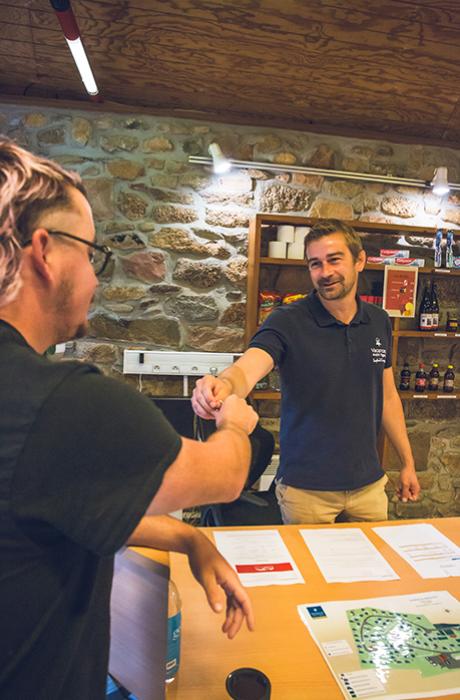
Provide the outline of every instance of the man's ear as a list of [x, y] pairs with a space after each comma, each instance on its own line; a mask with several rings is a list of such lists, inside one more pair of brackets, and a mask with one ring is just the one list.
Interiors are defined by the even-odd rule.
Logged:
[[40, 228], [33, 232], [31, 240], [31, 261], [35, 271], [46, 281], [51, 281], [53, 276], [48, 259], [50, 248], [50, 237], [46, 229]]
[[358, 255], [358, 257], [356, 261], [358, 271], [360, 272], [364, 269], [366, 261], [366, 254], [364, 250], [361, 250]]

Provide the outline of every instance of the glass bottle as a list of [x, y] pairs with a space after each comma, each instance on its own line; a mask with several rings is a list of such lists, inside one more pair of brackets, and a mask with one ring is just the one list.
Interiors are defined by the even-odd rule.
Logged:
[[419, 363], [419, 368], [416, 373], [415, 378], [415, 392], [422, 393], [426, 391], [427, 377], [426, 372], [425, 372], [423, 363]]
[[442, 265], [442, 247], [443, 233], [442, 229], [438, 229], [435, 235], [434, 242], [435, 253], [434, 256], [434, 267], [439, 269]]
[[175, 582], [170, 579], [168, 589], [168, 609], [167, 632], [167, 644], [166, 671], [165, 683], [171, 683], [176, 676], [179, 668], [180, 656], [181, 626], [181, 601]]
[[454, 249], [454, 235], [453, 231], [447, 231], [446, 250], [446, 268], [452, 268], [454, 265], [453, 259], [454, 257], [453, 247]]
[[446, 327], [446, 331], [451, 332], [458, 332], [458, 318], [456, 313], [454, 312], [448, 312], [447, 316]]
[[438, 391], [439, 387], [439, 379], [440, 375], [439, 370], [439, 363], [433, 362], [431, 370], [429, 374], [428, 389], [430, 391]]
[[409, 363], [405, 362], [400, 374], [400, 379], [399, 388], [402, 392], [410, 389], [410, 384], [411, 372], [409, 368]]
[[443, 386], [443, 391], [446, 393], [452, 393], [454, 390], [455, 374], [453, 370], [453, 365], [449, 364], [446, 371], [444, 375]]
[[419, 309], [419, 329], [422, 331], [431, 331], [432, 319], [430, 301], [430, 296], [428, 286], [425, 287], [421, 303]]
[[438, 330], [439, 326], [439, 306], [437, 294], [437, 285], [433, 282], [431, 283], [430, 300], [431, 322], [431, 330], [434, 331]]

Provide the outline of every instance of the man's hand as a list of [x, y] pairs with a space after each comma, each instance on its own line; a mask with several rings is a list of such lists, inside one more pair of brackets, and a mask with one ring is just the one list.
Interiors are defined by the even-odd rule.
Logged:
[[217, 428], [222, 429], [234, 427], [242, 430], [248, 435], [253, 431], [258, 421], [259, 417], [252, 407], [243, 399], [233, 394], [225, 399], [220, 410], [216, 412], [215, 418]]
[[193, 539], [187, 553], [191, 570], [194, 576], [204, 589], [209, 605], [214, 612], [219, 613], [224, 609], [224, 603], [226, 597], [226, 616], [221, 630], [232, 640], [238, 632], [245, 619], [248, 630], [253, 631], [254, 627], [254, 617], [251, 603], [248, 594], [241, 584], [236, 573], [206, 536], [196, 531], [196, 535]]
[[232, 392], [231, 383], [211, 375], [206, 375], [198, 380], [192, 395], [191, 401], [194, 412], [203, 419], [215, 419], [218, 412], [223, 402]]
[[400, 474], [399, 485], [397, 491], [399, 499], [404, 503], [417, 500], [421, 490], [414, 467], [410, 466], [406, 466], [401, 469]]

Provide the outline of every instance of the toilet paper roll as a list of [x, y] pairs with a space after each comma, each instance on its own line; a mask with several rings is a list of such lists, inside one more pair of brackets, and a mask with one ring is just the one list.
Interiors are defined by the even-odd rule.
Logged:
[[269, 257], [274, 258], [286, 258], [286, 243], [281, 241], [269, 241]]
[[277, 227], [277, 239], [279, 242], [292, 243], [294, 240], [294, 226], [290, 225], [281, 225]]
[[303, 243], [294, 243], [296, 242], [288, 244], [288, 248], [287, 255], [288, 259], [304, 259], [304, 247]]
[[295, 227], [294, 238], [294, 243], [299, 243], [303, 244], [305, 236], [307, 235], [309, 231], [309, 227], [299, 226], [301, 227]]

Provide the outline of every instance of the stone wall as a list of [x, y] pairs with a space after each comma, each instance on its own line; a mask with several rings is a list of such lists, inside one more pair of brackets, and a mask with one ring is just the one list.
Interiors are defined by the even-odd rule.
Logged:
[[[114, 259], [101, 281], [91, 314], [91, 337], [74, 345], [74, 355], [97, 363], [109, 374], [121, 376], [122, 350], [126, 347], [237, 352], [243, 349], [247, 255], [247, 231], [250, 218], [257, 211], [295, 213], [409, 225], [460, 228], [460, 192], [440, 200], [426, 190], [333, 180], [302, 174], [275, 174], [256, 169], [215, 177], [208, 169], [188, 166], [188, 155], [207, 155], [207, 145], [215, 139], [231, 158], [253, 160], [431, 179], [435, 166], [447, 165], [451, 181], [460, 182], [460, 152], [445, 148], [401, 144], [288, 131], [132, 115], [6, 106], [0, 107], [0, 130], [27, 147], [81, 173], [95, 213], [98, 239], [115, 249]], [[460, 513], [460, 411], [458, 401], [410, 402], [405, 405], [409, 430], [425, 495], [418, 504], [391, 504], [394, 517], [412, 517]], [[455, 344], [408, 340], [401, 342], [399, 361], [423, 359], [459, 359]], [[143, 390], [150, 394], [175, 395], [182, 392], [182, 382], [175, 378], [143, 379]], [[459, 308], [459, 285], [450, 280], [440, 281], [440, 294], [443, 310]], [[263, 423], [278, 434], [277, 404], [264, 402], [260, 406]], [[424, 253], [431, 240], [415, 239], [407, 242]], [[390, 454], [390, 478], [395, 481], [396, 457]]]

